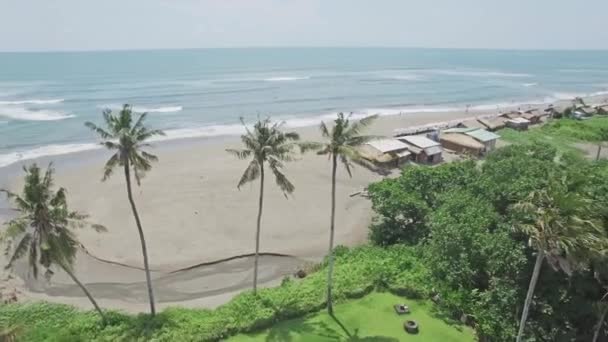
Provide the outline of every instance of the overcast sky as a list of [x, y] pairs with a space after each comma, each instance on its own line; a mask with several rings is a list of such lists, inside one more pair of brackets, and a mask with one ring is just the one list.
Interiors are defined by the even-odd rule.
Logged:
[[135, 49], [273, 46], [386, 46], [468, 48], [575, 49], [608, 49], [608, 0], [0, 0], [0, 51]]

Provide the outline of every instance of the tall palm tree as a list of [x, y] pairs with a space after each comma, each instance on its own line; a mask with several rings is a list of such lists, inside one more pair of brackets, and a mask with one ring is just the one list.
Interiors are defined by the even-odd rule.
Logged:
[[544, 189], [532, 192], [525, 200], [515, 205], [514, 209], [522, 214], [525, 219], [516, 226], [517, 231], [527, 235], [530, 247], [536, 250], [536, 260], [522, 311], [517, 338], [517, 342], [522, 340], [528, 314], [542, 266], [545, 260], [556, 270], [561, 269], [567, 273], [571, 272], [573, 267], [578, 263], [577, 256], [590, 253], [603, 241], [602, 233], [592, 221], [583, 218], [588, 217], [589, 203], [577, 193], [569, 192], [564, 180], [551, 182], [549, 186]]
[[259, 253], [261, 222], [263, 207], [265, 172], [266, 163], [274, 175], [276, 183], [283, 192], [286, 197], [294, 191], [295, 187], [287, 178], [283, 172], [284, 162], [288, 162], [294, 160], [294, 149], [299, 146], [295, 142], [299, 140], [299, 135], [295, 132], [282, 132], [283, 122], [272, 123], [269, 118], [257, 121], [251, 131], [245, 124], [242, 117], [241, 121], [246, 130], [246, 134], [242, 135], [241, 139], [244, 146], [243, 150], [227, 149], [226, 151], [240, 159], [252, 159], [239, 181], [237, 187], [239, 189], [244, 185], [259, 178], [260, 182], [259, 205], [257, 219], [254, 265], [253, 288], [255, 294], [257, 290], [258, 263]]
[[90, 224], [86, 221], [87, 215], [74, 211], [70, 211], [67, 204], [66, 191], [63, 187], [54, 192], [53, 188], [53, 174], [54, 170], [51, 164], [43, 175], [38, 165], [34, 164], [24, 169], [26, 174], [23, 190], [21, 195], [2, 189], [0, 191], [5, 193], [10, 201], [14, 203], [19, 216], [5, 223], [6, 228], [1, 237], [6, 246], [5, 252], [9, 260], [6, 268], [11, 269], [16, 261], [28, 255], [29, 270], [37, 279], [40, 265], [45, 269], [45, 275], [48, 279], [53, 273], [50, 267], [57, 265], [81, 288], [105, 323], [105, 315], [83, 283], [74, 275], [73, 266], [80, 243], [71, 229], [89, 226], [98, 231], [104, 231], [104, 227], [94, 224]]
[[159, 159], [155, 156], [141, 149], [150, 145], [146, 143], [151, 137], [165, 134], [160, 130], [151, 130], [144, 125], [147, 114], [143, 113], [134, 121], [131, 105], [125, 104], [118, 115], [114, 115], [111, 110], [104, 110], [103, 117], [106, 126], [105, 130], [91, 122], [86, 122], [85, 126], [91, 129], [99, 135], [102, 140], [101, 144], [108, 149], [115, 152], [105, 164], [102, 181], [107, 180], [112, 174], [115, 168], [119, 166], [123, 168], [126, 181], [128, 199], [134, 216], [140, 239], [143, 257], [151, 313], [152, 317], [156, 314], [153, 290], [146, 244], [144, 233], [139, 215], [132, 195], [131, 174], [132, 170], [137, 184], [140, 185], [141, 178], [152, 168], [151, 163]]
[[321, 121], [320, 129], [324, 142], [310, 143], [302, 144], [303, 150], [314, 149], [318, 150], [318, 155], [328, 155], [332, 162], [331, 209], [330, 235], [329, 239], [328, 262], [327, 299], [327, 306], [329, 314], [333, 314], [332, 291], [332, 284], [334, 260], [333, 251], [334, 246], [335, 224], [336, 186], [336, 175], [339, 162], [343, 165], [350, 177], [352, 177], [352, 162], [362, 163], [364, 161], [356, 148], [366, 143], [375, 138], [374, 136], [368, 136], [360, 135], [361, 131], [372, 123], [378, 117], [375, 115], [369, 116], [358, 121], [350, 121], [352, 114], [348, 115], [339, 112], [330, 131], [325, 123]]

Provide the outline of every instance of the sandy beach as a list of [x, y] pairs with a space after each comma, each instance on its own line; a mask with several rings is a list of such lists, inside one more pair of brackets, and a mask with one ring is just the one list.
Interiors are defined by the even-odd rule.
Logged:
[[[159, 161], [135, 190], [135, 198], [144, 226], [157, 297], [161, 308], [172, 305], [214, 307], [228, 300], [235, 294], [250, 287], [252, 262], [250, 257], [179, 271], [200, 264], [252, 253], [254, 249], [255, 224], [259, 183], [255, 182], [237, 191], [236, 185], [247, 164], [225, 153], [225, 148], [240, 148], [238, 137], [224, 137], [216, 139], [193, 139], [156, 144], [149, 151], [159, 156]], [[138, 236], [127, 198], [123, 175], [119, 171], [107, 182], [101, 182], [103, 163], [110, 153], [102, 150], [56, 157], [56, 184], [68, 188], [70, 205], [76, 210], [90, 214], [92, 221], [108, 227], [106, 234], [84, 229], [78, 232], [79, 239], [92, 256], [80, 253], [75, 271], [103, 306], [134, 312], [146, 310], [145, 284]], [[310, 153], [287, 165], [285, 172], [296, 187], [294, 195], [286, 199], [271, 179], [266, 183], [264, 213], [262, 220], [261, 251], [285, 256], [262, 256], [260, 282], [266, 286], [277, 284], [283, 276], [291, 274], [307, 262], [320, 260], [327, 252], [330, 212], [331, 163], [325, 158]], [[339, 170], [337, 188], [336, 244], [352, 246], [366, 241], [371, 215], [371, 205], [366, 198], [351, 195], [384, 176], [357, 166], [351, 179], [344, 170]], [[39, 299], [76, 305], [88, 309], [89, 303], [63, 273], [58, 270], [50, 283], [27, 278], [22, 267], [17, 267], [17, 277], [6, 281], [4, 287], [13, 286], [17, 288], [21, 299]], [[394, 129], [463, 118], [490, 113], [440, 112], [421, 113], [381, 117], [368, 129], [368, 134], [391, 136]], [[17, 190], [22, 186], [17, 164], [0, 170], [0, 186]], [[298, 128], [303, 140], [320, 140], [316, 127]], [[44, 165], [47, 159], [37, 161]]]

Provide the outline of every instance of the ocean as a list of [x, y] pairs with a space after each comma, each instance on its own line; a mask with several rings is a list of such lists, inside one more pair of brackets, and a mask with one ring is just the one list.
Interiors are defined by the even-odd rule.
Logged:
[[258, 116], [270, 116], [293, 127], [317, 124], [321, 120], [330, 120], [337, 111], [353, 112], [357, 115], [463, 110], [467, 107], [492, 112], [501, 107], [521, 103], [546, 103], [578, 96], [608, 94], [608, 51], [536, 51], [370, 48], [249, 48], [245, 49], [214, 49], [90, 52], [0, 53], [0, 168], [22, 160], [97, 148], [95, 137], [84, 125], [85, 121], [100, 122], [103, 108], [118, 109], [125, 103], [132, 104], [136, 111], [149, 113], [148, 125], [167, 131], [166, 139], [221, 136], [240, 133], [239, 116], [250, 122]]

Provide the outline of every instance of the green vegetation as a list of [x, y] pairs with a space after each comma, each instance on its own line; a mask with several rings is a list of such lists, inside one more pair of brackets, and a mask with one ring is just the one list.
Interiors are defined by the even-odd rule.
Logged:
[[[28, 323], [23, 326], [23, 339], [29, 341], [217, 341], [242, 332], [250, 332], [269, 327], [278, 322], [316, 312], [326, 306], [326, 278], [327, 264], [323, 263], [318, 271], [301, 280], [285, 279], [280, 287], [259, 289], [256, 296], [251, 291], [240, 294], [228, 303], [213, 310], [200, 309], [170, 308], [158, 313], [155, 318], [142, 314], [137, 316], [106, 311], [108, 325], [101, 325], [94, 313], [80, 311], [71, 306], [45, 303], [0, 305], [0, 322], [4, 322], [7, 327]], [[375, 289], [385, 289], [393, 293], [413, 298], [428, 298], [430, 293], [428, 272], [419, 260], [419, 250], [403, 246], [393, 246], [386, 248], [363, 246], [352, 249], [340, 247], [335, 248], [334, 299], [339, 304], [352, 299], [364, 297]]]
[[253, 293], [257, 292], [258, 268], [260, 237], [264, 195], [265, 165], [267, 164], [274, 175], [276, 183], [286, 196], [295, 190], [294, 186], [283, 173], [283, 163], [294, 160], [294, 150], [297, 146], [294, 141], [299, 140], [299, 135], [295, 132], [291, 132], [285, 133], [280, 130], [283, 123], [278, 123], [272, 124], [269, 118], [263, 120], [259, 120], [254, 124], [253, 131], [249, 130], [241, 117], [241, 121], [246, 130], [246, 134], [242, 135], [241, 139], [245, 149], [241, 150], [228, 149], [226, 151], [240, 159], [246, 159], [251, 158], [250, 162], [239, 181], [237, 186], [240, 190], [241, 186], [260, 178], [260, 183], [259, 202], [257, 219], [254, 264], [253, 287]]
[[[424, 167], [406, 168], [398, 179], [387, 179], [369, 186], [369, 191], [374, 210], [379, 214], [371, 228], [370, 237], [377, 245], [409, 244], [421, 249], [421, 261], [429, 270], [433, 286], [440, 296], [439, 309], [451, 317], [459, 317], [475, 326], [480, 339], [505, 341], [516, 338], [520, 317], [524, 339], [555, 340], [591, 340], [593, 331], [599, 328], [605, 336], [604, 310], [597, 308], [605, 292], [604, 268], [608, 214], [608, 163], [587, 161], [565, 154], [550, 144], [537, 143], [533, 144], [515, 144], [495, 151], [482, 163], [467, 161], [432, 168]], [[538, 272], [535, 261], [541, 259], [551, 265]], [[529, 318], [525, 319], [527, 305], [531, 308]], [[528, 287], [534, 294], [525, 300]], [[531, 282], [537, 275], [536, 290]]]
[[[473, 329], [454, 323], [448, 323], [437, 318], [433, 311], [433, 305], [427, 301], [419, 300], [405, 300], [406, 304], [410, 307], [411, 314], [399, 316], [394, 312], [393, 305], [404, 302], [403, 298], [389, 293], [373, 293], [363, 298], [335, 306], [336, 313], [333, 317], [327, 313], [321, 313], [279, 323], [264, 332], [239, 335], [229, 340], [234, 342], [265, 341], [319, 342], [324, 341], [384, 341], [388, 342], [397, 341], [426, 341], [433, 342], [454, 341], [475, 341]], [[408, 334], [404, 331], [403, 324], [406, 319], [414, 319], [420, 327], [420, 333], [415, 335]]]
[[112, 174], [116, 167], [123, 167], [128, 197], [137, 227], [141, 245], [145, 270], [151, 315], [155, 316], [156, 312], [145, 237], [138, 211], [132, 195], [131, 176], [131, 170], [138, 186], [141, 179], [152, 167], [151, 163], [159, 160], [156, 156], [143, 150], [148, 145], [147, 141], [151, 138], [158, 135], [165, 135], [162, 131], [148, 129], [145, 125], [146, 113], [141, 114], [133, 124], [134, 119], [131, 106], [125, 104], [117, 116], [113, 114], [111, 110], [105, 110], [102, 115], [107, 128], [100, 127], [91, 122], [86, 122], [85, 126], [97, 133], [102, 140], [102, 145], [109, 150], [115, 152], [106, 163], [104, 167], [103, 181], [107, 180]]
[[531, 128], [529, 131], [522, 132], [511, 129], [503, 129], [498, 134], [505, 140], [512, 143], [522, 144], [543, 143], [548, 144], [562, 152], [581, 152], [573, 144], [577, 142], [597, 143], [604, 142], [608, 139], [606, 132], [608, 132], [608, 117], [599, 116], [584, 120], [564, 119], [552, 121], [540, 127]]

